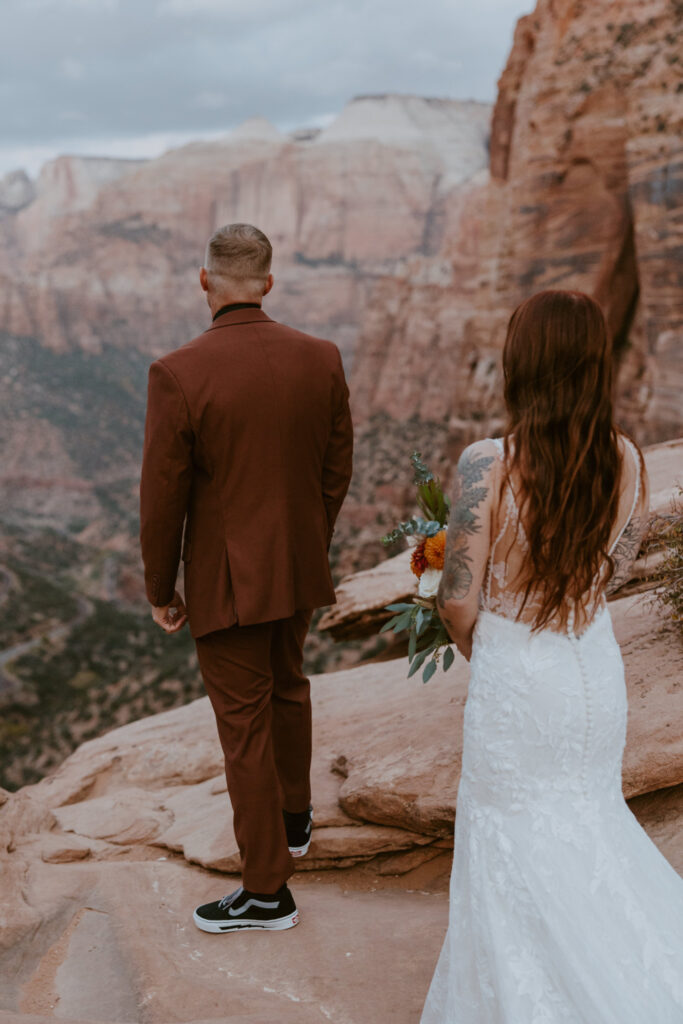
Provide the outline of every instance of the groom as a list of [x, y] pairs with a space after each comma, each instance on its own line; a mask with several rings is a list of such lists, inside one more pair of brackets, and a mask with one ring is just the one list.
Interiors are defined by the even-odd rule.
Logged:
[[[302, 670], [304, 644], [313, 609], [335, 602], [328, 560], [332, 531], [351, 478], [353, 437], [346, 382], [338, 347], [274, 322], [260, 307], [273, 284], [270, 241], [259, 229], [247, 224], [231, 224], [214, 232], [199, 276], [213, 319], [205, 333], [150, 365], [141, 485], [141, 545], [147, 594], [155, 621], [168, 633], [177, 632], [188, 619], [204, 682], [215, 713], [242, 864], [242, 886], [230, 895], [196, 909], [193, 920], [202, 931], [219, 932], [255, 928], [284, 929], [298, 923], [298, 912], [286, 883], [294, 868], [294, 859], [309, 850], [312, 815], [310, 800], [311, 714], [309, 683]], [[185, 603], [175, 587], [180, 557], [184, 562]]]

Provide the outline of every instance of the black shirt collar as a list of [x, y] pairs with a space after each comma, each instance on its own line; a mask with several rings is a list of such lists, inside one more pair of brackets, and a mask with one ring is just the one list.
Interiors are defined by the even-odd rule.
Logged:
[[212, 322], [225, 313], [247, 308], [261, 308], [261, 304], [254, 302], [239, 302], [226, 305], [220, 308], [212, 317]]

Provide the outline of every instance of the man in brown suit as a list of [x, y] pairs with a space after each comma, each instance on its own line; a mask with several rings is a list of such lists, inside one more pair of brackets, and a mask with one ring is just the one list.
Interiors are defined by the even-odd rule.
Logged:
[[[335, 602], [328, 555], [334, 524], [350, 483], [353, 439], [347, 387], [338, 347], [275, 322], [261, 309], [261, 299], [272, 289], [271, 246], [264, 233], [249, 225], [233, 223], [211, 237], [199, 278], [212, 314], [212, 324], [203, 334], [150, 365], [141, 487], [141, 543], [147, 593], [156, 623], [172, 634], [189, 621], [204, 682], [216, 716], [241, 859], [243, 886], [231, 895], [196, 909], [193, 920], [203, 930], [216, 932], [250, 928], [287, 928], [298, 922], [298, 912], [286, 883], [294, 868], [294, 859], [309, 848], [312, 814], [310, 801], [311, 713], [309, 682], [302, 670], [304, 644], [313, 609]], [[175, 587], [180, 558], [184, 561], [185, 603]]]

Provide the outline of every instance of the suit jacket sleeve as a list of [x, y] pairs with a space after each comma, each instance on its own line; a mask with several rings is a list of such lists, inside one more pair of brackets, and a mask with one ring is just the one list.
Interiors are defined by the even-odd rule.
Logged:
[[155, 361], [149, 369], [147, 409], [140, 488], [140, 538], [147, 598], [155, 606], [170, 604], [173, 598], [180, 557], [183, 530], [192, 479], [192, 459], [193, 437], [186, 400], [175, 375], [160, 361]]
[[353, 440], [353, 427], [349, 403], [349, 390], [345, 378], [341, 356], [337, 349], [337, 364], [334, 371], [333, 386], [333, 414], [331, 431], [324, 458], [322, 480], [324, 501], [327, 513], [328, 527], [327, 543], [329, 548], [336, 519], [348, 490], [352, 474]]

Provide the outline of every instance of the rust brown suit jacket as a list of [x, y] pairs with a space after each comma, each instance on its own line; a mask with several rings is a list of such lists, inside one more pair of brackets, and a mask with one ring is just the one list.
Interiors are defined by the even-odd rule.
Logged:
[[148, 398], [140, 492], [141, 526], [140, 534], [147, 597], [154, 606], [172, 602], [181, 555], [185, 565], [185, 596], [191, 632], [194, 637], [236, 624], [246, 625], [288, 617], [298, 609], [321, 607], [335, 601], [327, 554], [336, 518], [348, 489], [352, 467], [353, 436], [347, 388], [339, 350], [333, 343], [317, 339], [273, 321], [259, 307], [225, 312], [202, 335], [153, 363], [149, 369]]

